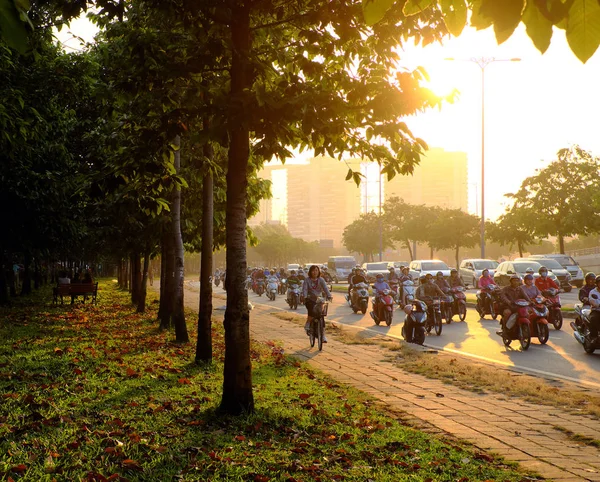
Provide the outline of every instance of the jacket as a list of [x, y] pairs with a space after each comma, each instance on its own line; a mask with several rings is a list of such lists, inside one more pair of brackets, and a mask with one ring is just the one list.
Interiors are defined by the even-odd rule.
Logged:
[[479, 280], [478, 281], [478, 289], [482, 289], [492, 284], [495, 284], [493, 277], [489, 276], [488, 277], [480, 276]]
[[534, 282], [536, 287], [542, 292], [547, 290], [551, 288], [559, 289], [559, 286], [552, 279], [547, 276], [543, 279], [541, 276], [536, 278]]

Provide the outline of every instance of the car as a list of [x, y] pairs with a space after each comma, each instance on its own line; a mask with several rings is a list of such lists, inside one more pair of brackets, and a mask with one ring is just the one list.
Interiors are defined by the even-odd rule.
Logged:
[[[493, 277], [496, 284], [502, 287], [510, 285], [510, 277], [516, 273], [521, 279], [527, 274], [526, 271], [528, 268], [532, 268], [534, 278], [539, 277], [538, 269], [542, 266], [539, 262], [531, 260], [515, 260], [511, 261], [502, 262], [497, 268]], [[549, 272], [548, 276], [558, 283], [557, 277], [553, 273]]]
[[368, 282], [374, 282], [377, 275], [382, 273], [386, 280], [389, 273], [389, 269], [390, 263], [381, 261], [383, 262], [377, 262], [363, 263], [362, 268], [366, 275]]
[[490, 273], [490, 276], [493, 276], [499, 263], [497, 261], [488, 259], [465, 259], [461, 261], [459, 268], [459, 276], [466, 285], [472, 285], [473, 287], [477, 287], [479, 279], [484, 269], [488, 269]]
[[353, 269], [356, 265], [356, 259], [352, 256], [329, 256], [327, 265], [329, 272], [333, 278], [335, 283], [342, 281], [346, 282], [348, 277]]
[[289, 273], [293, 270], [297, 271], [300, 267], [300, 265], [298, 264], [288, 264], [286, 269], [287, 273]]
[[555, 275], [559, 283], [560, 288], [564, 289], [565, 292], [570, 292], [572, 289], [571, 280], [571, 276], [568, 270], [562, 266], [559, 262], [554, 259], [550, 258], [517, 258], [517, 260], [532, 260], [537, 262], [548, 269], [550, 275], [550, 273]]
[[409, 274], [413, 277], [414, 281], [419, 279], [427, 274], [432, 274], [435, 278], [437, 272], [441, 271], [446, 279], [450, 277], [450, 269], [446, 263], [440, 260], [412, 260], [409, 265]]
[[530, 255], [529, 258], [534, 259], [540, 258], [556, 260], [560, 265], [568, 271], [571, 277], [571, 281], [577, 288], [581, 288], [584, 283], [584, 274], [581, 268], [577, 262], [570, 256], [565, 254], [547, 254], [543, 255]]
[[407, 267], [410, 265], [410, 261], [393, 261], [389, 263], [395, 268], [397, 273], [399, 273], [399, 270], [401, 266]]

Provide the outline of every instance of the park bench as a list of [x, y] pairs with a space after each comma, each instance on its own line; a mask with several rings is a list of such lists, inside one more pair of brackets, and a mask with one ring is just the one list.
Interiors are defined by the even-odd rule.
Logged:
[[77, 283], [65, 285], [60, 285], [57, 287], [53, 288], [54, 303], [57, 304], [59, 298], [62, 305], [64, 301], [64, 297], [71, 296], [71, 304], [73, 304], [77, 296], [83, 296], [85, 302], [88, 296], [91, 296], [92, 303], [97, 303], [97, 296], [98, 282], [94, 283]]

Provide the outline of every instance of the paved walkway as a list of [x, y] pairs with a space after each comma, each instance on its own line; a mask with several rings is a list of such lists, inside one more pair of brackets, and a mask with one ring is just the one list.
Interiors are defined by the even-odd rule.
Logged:
[[[347, 345], [330, 337], [322, 352], [309, 346], [308, 338], [298, 324], [274, 317], [269, 313], [280, 310], [257, 304], [251, 314], [251, 332], [254, 339], [261, 341], [272, 340], [282, 342], [285, 352], [305, 361], [339, 381], [352, 386], [387, 404], [394, 411], [405, 412], [416, 428], [429, 427], [469, 442], [480, 449], [498, 454], [510, 461], [518, 462], [522, 467], [535, 471], [546, 478], [562, 482], [587, 480], [600, 482], [600, 449], [576, 443], [554, 427], [561, 427], [574, 433], [600, 440], [600, 421], [584, 415], [573, 415], [556, 408], [529, 403], [519, 399], [490, 394], [478, 394], [445, 384], [440, 381], [405, 372], [385, 360], [386, 349], [376, 345]], [[186, 289], [186, 306], [198, 310], [198, 293]], [[219, 307], [225, 303], [224, 299], [214, 298], [214, 306]]]

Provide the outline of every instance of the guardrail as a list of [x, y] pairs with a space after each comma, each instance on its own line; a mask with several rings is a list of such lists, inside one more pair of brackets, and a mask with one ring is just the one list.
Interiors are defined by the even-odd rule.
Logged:
[[596, 246], [598, 247], [580, 249], [578, 250], [570, 250], [565, 253], [573, 257], [578, 256], [584, 256], [589, 255], [600, 254], [600, 246]]

